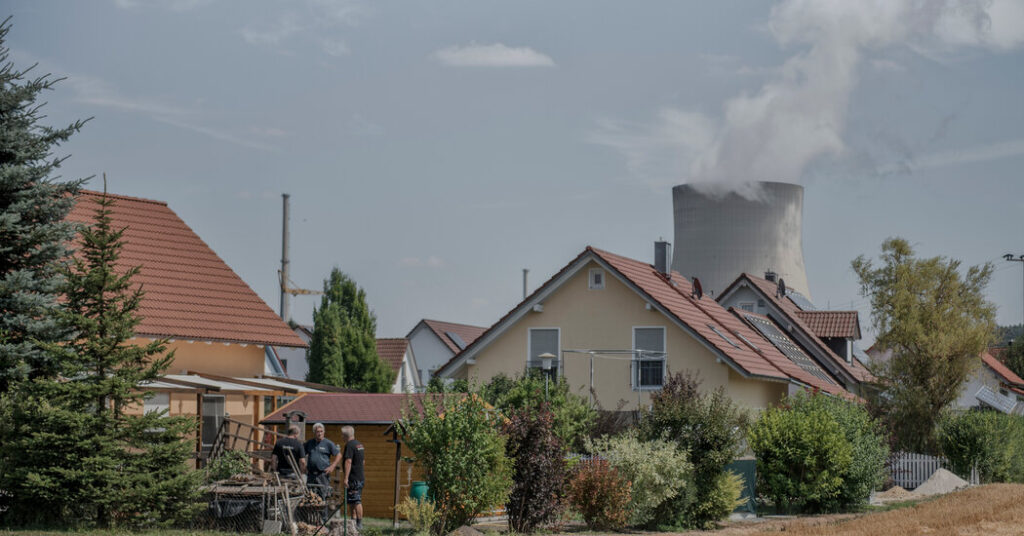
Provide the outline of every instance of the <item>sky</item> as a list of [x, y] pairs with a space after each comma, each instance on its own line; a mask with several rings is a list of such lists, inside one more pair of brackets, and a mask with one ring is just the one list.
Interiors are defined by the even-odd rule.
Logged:
[[[1003, 261], [1002, 254], [1024, 255], [1024, 2], [1017, 0], [816, 0], [680, 2], [537, 1], [185, 0], [5, 1], [0, 16], [12, 15], [7, 42], [15, 65], [66, 78], [44, 96], [47, 125], [92, 118], [57, 154], [69, 156], [60, 171], [65, 178], [96, 176], [87, 187], [100, 190], [105, 172], [110, 192], [164, 201], [274, 309], [278, 308], [282, 193], [291, 194], [291, 280], [299, 287], [317, 289], [335, 265], [365, 288], [381, 337], [404, 337], [422, 317], [489, 326], [522, 299], [522, 269], [528, 269], [531, 292], [589, 245], [651, 262], [654, 240], [673, 240], [671, 186], [693, 182], [714, 191], [750, 192], [749, 180], [784, 181], [804, 185], [803, 251], [810, 290], [819, 308], [859, 309], [866, 343], [873, 339], [868, 306], [849, 264], [858, 255], [877, 256], [884, 239], [900, 235], [923, 256], [943, 255], [970, 265], [992, 262], [995, 268], [987, 292], [1003, 325], [1024, 320], [1024, 263]], [[292, 299], [293, 318], [308, 324], [319, 298], [303, 296]]]

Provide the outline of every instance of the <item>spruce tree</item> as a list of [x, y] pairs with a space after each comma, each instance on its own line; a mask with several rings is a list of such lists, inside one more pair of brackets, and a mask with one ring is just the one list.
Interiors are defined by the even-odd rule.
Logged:
[[171, 363], [174, 352], [166, 352], [166, 339], [138, 345], [131, 341], [140, 319], [136, 314], [144, 293], [132, 280], [141, 268], [117, 268], [124, 229], [114, 229], [110, 217], [113, 200], [105, 196], [98, 200], [94, 225], [80, 231], [81, 249], [65, 272], [63, 320], [75, 330], [75, 337], [65, 344], [49, 344], [46, 350], [60, 357], [63, 372], [58, 378], [41, 377], [17, 385], [13, 399], [19, 403], [3, 406], [5, 448], [0, 450], [0, 488], [12, 494], [6, 519], [15, 524], [36, 523], [104, 527], [140, 527], [172, 522], [190, 514], [197, 497], [197, 475], [185, 466], [194, 446], [187, 436], [197, 428], [191, 417], [169, 417], [162, 413], [142, 413], [145, 383], [157, 379]]
[[357, 286], [353, 280], [335, 267], [324, 284], [324, 294], [319, 308], [314, 309], [314, 328], [308, 354], [309, 373], [306, 379], [310, 381], [351, 388], [368, 392], [389, 392], [397, 374], [376, 354], [376, 320], [367, 303], [365, 291]]
[[67, 243], [74, 235], [73, 226], [63, 220], [74, 203], [82, 180], [63, 181], [53, 175], [64, 158], [52, 156], [53, 149], [81, 128], [85, 122], [78, 121], [64, 128], [53, 128], [39, 123], [42, 117], [37, 101], [42, 91], [51, 89], [60, 79], [30, 74], [34, 67], [18, 70], [10, 60], [6, 39], [10, 27], [9, 18], [0, 23], [0, 393], [8, 392], [11, 383], [32, 377], [55, 375], [59, 367], [52, 355], [41, 347], [41, 343], [65, 340], [69, 331], [55, 319], [60, 283], [60, 261], [67, 256]]

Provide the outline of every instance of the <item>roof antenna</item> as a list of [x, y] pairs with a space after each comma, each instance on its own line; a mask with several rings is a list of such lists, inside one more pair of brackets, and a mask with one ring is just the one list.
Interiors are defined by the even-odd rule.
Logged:
[[776, 297], [781, 298], [786, 298], [786, 286], [783, 279], [780, 276], [777, 287]]
[[699, 301], [703, 295], [702, 285], [697, 277], [692, 277], [693, 282], [692, 286], [691, 297]]

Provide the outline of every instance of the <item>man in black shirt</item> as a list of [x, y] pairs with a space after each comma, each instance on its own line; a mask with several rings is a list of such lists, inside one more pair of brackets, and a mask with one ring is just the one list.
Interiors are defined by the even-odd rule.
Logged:
[[288, 429], [288, 436], [281, 438], [275, 443], [271, 460], [271, 470], [276, 470], [282, 478], [299, 478], [301, 473], [297, 474], [293, 471], [291, 463], [288, 458], [290, 456], [301, 472], [305, 472], [306, 464], [306, 454], [303, 444], [298, 440], [299, 430], [298, 426], [292, 424]]
[[365, 483], [364, 470], [364, 446], [355, 439], [353, 426], [345, 426], [341, 429], [345, 444], [343, 457], [344, 463], [344, 472], [343, 481], [346, 487], [346, 501], [348, 505], [352, 505], [352, 515], [358, 529], [362, 528], [363, 511], [361, 501], [361, 491]]

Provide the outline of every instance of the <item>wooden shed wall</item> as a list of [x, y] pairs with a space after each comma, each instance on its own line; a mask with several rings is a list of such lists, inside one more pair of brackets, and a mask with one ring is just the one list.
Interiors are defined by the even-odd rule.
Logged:
[[[364, 517], [391, 518], [393, 514], [395, 478], [395, 444], [391, 442], [392, 434], [383, 435], [389, 425], [362, 425], [354, 424], [356, 439], [364, 444], [364, 470], [366, 481], [362, 495]], [[408, 496], [412, 481], [423, 480], [422, 471], [409, 462], [401, 461], [399, 472], [399, 501]], [[341, 431], [342, 424], [326, 424], [325, 429], [326, 437], [336, 443], [343, 453], [344, 447]], [[343, 467], [339, 466], [338, 470], [331, 480], [336, 482], [336, 492], [341, 493], [340, 479], [343, 475]], [[313, 438], [312, 424], [306, 423], [305, 438]], [[402, 457], [412, 457], [411, 451], [403, 445], [402, 450]]]

